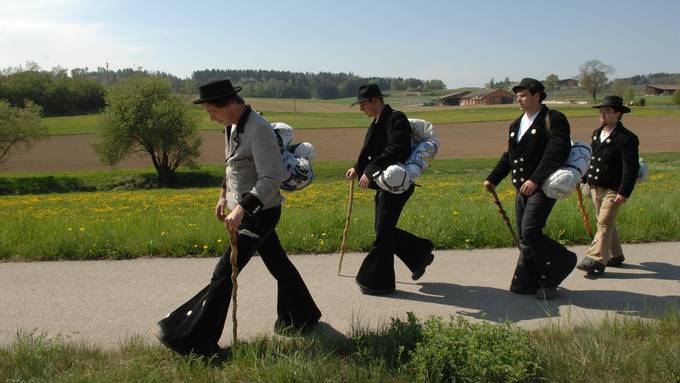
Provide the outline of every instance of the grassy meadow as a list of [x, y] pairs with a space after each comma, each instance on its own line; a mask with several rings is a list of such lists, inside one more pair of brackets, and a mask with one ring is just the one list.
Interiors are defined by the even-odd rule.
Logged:
[[[217, 256], [226, 248], [227, 237], [223, 227], [214, 217], [214, 208], [219, 188], [164, 189], [0, 196], [0, 260], [117, 259], [150, 256], [178, 257], [191, 256]], [[511, 237], [499, 216], [489, 194], [482, 191], [482, 182], [495, 161], [491, 159], [477, 160], [436, 160], [419, 181], [420, 185], [405, 208], [399, 226], [432, 240], [439, 249], [463, 249], [513, 246]], [[345, 218], [349, 183], [343, 179], [344, 172], [351, 164], [347, 162], [318, 162], [315, 166], [317, 177], [314, 183], [302, 191], [284, 194], [286, 199], [278, 232], [288, 253], [329, 253], [338, 251]], [[632, 197], [621, 211], [617, 224], [621, 238], [626, 242], [643, 242], [680, 240], [680, 217], [677, 213], [680, 209], [680, 159], [677, 153], [645, 155], [650, 168], [649, 181], [638, 185]], [[566, 244], [589, 243], [577, 206], [576, 195], [557, 202], [547, 227], [548, 234]], [[352, 224], [348, 244], [348, 250], [367, 251], [373, 239], [373, 191], [356, 188]], [[506, 181], [499, 186], [499, 196], [512, 220], [514, 192]], [[593, 227], [594, 221], [591, 203], [587, 202]]]
[[221, 361], [179, 356], [141, 337], [129, 338], [114, 350], [104, 350], [98, 347], [68, 340], [62, 337], [49, 338], [39, 333], [19, 333], [12, 344], [0, 347], [0, 380], [8, 382], [128, 382], [210, 382], [221, 381], [254, 382], [575, 382], [680, 382], [680, 315], [675, 308], [654, 322], [638, 318], [606, 319], [601, 322], [569, 327], [553, 325], [529, 331], [508, 324], [472, 323], [461, 317], [448, 319], [432, 318], [421, 320], [410, 314], [405, 320], [395, 319], [378, 329], [355, 328], [348, 339], [316, 337], [260, 337], [240, 343], [231, 348], [226, 359]]
[[[324, 100], [252, 99], [253, 107], [263, 112], [270, 122], [284, 121], [297, 129], [312, 128], [348, 128], [365, 127], [367, 123], [365, 115], [359, 111], [358, 107], [349, 108], [352, 99]], [[502, 105], [471, 107], [415, 107], [413, 103], [418, 102], [419, 98], [397, 98], [394, 107], [408, 112], [409, 117], [424, 119], [436, 124], [495, 121], [514, 120], [520, 113], [516, 105]], [[81, 116], [51, 117], [42, 119], [47, 126], [50, 135], [85, 134], [93, 134], [99, 131], [98, 121], [99, 115], [85, 115]], [[676, 107], [664, 107], [656, 102], [655, 106], [633, 107], [635, 116], [680, 117], [680, 110]], [[593, 117], [597, 115], [589, 105], [554, 105], [569, 118], [582, 117]], [[203, 130], [224, 128], [211, 122], [208, 115], [198, 107], [194, 108], [199, 117], [199, 129]]]

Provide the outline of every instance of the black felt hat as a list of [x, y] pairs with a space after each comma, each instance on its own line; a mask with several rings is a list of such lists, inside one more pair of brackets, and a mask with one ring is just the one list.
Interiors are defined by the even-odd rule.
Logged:
[[521, 89], [525, 89], [536, 92], [539, 92], [546, 96], [544, 85], [539, 81], [535, 79], [531, 78], [523, 78], [520, 83], [512, 88], [513, 93], [517, 93], [517, 91]]
[[602, 103], [598, 105], [593, 106], [593, 108], [611, 107], [617, 111], [624, 113], [628, 113], [632, 111], [628, 107], [624, 105], [622, 98], [617, 96], [605, 96]]
[[382, 94], [381, 90], [377, 84], [367, 84], [359, 87], [357, 96], [357, 100], [350, 105], [353, 106], [360, 103], [364, 101], [370, 100], [370, 99], [375, 97], [382, 98], [388, 95]]
[[241, 91], [242, 87], [239, 86], [233, 87], [229, 79], [223, 79], [209, 82], [199, 87], [199, 98], [193, 101], [194, 104], [199, 104], [204, 102], [222, 98], [226, 98], [234, 95]]

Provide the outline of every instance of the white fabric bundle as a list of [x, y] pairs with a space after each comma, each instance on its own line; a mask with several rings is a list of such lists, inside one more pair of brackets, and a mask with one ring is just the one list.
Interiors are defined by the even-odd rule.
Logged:
[[281, 184], [280, 188], [287, 191], [298, 191], [309, 185], [313, 181], [314, 175], [311, 161], [314, 156], [314, 148], [312, 144], [307, 142], [292, 144], [294, 134], [294, 130], [290, 125], [280, 122], [275, 122], [270, 125], [280, 140], [282, 163], [285, 179]]
[[648, 175], [648, 169], [646, 164], [643, 158], [639, 156], [639, 168], [637, 178], [637, 182], [643, 182], [647, 179]]
[[399, 163], [388, 166], [385, 170], [381, 171], [379, 175], [374, 178], [375, 183], [383, 190], [387, 191], [394, 194], [400, 194], [408, 190], [411, 184], [411, 178], [403, 164]]
[[543, 182], [542, 189], [548, 198], [559, 199], [564, 198], [574, 191], [576, 187], [581, 181], [582, 176], [587, 172], [592, 152], [590, 146], [577, 142], [572, 144], [568, 159], [562, 167], [547, 177]]
[[435, 133], [434, 127], [430, 122], [420, 119], [408, 119], [412, 129], [411, 140], [411, 154], [405, 164], [398, 163], [389, 166], [378, 175], [375, 179], [376, 184], [383, 190], [396, 194], [402, 193], [408, 189], [431, 163], [438, 151], [439, 143]]
[[434, 126], [428, 121], [420, 119], [408, 119], [412, 129], [411, 140], [412, 152], [405, 164], [411, 183], [415, 183], [416, 180], [431, 163], [438, 151], [439, 143], [435, 133]]

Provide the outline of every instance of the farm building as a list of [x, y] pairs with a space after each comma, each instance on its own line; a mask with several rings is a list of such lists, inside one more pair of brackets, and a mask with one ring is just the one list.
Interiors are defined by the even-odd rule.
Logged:
[[458, 92], [445, 95], [439, 97], [439, 101], [440, 105], [449, 106], [453, 106], [460, 105], [460, 101], [462, 97], [470, 93], [470, 91], [460, 91], [462, 92]]
[[506, 104], [510, 104], [514, 102], [515, 96], [510, 92], [500, 89], [480, 89], [461, 97], [460, 105], [465, 106], [483, 105]]
[[680, 90], [680, 85], [654, 84], [656, 85], [647, 85], [646, 90], [646, 95], [672, 95], [675, 91]]
[[559, 87], [563, 88], [570, 87], [578, 87], [578, 80], [574, 79], [562, 79], [564, 80], [559, 80]]

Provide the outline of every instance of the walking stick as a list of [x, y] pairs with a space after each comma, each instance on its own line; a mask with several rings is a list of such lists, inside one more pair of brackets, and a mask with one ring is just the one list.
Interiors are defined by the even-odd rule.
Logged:
[[350, 186], [348, 206], [346, 219], [345, 226], [343, 231], [340, 252], [340, 258], [338, 268], [338, 276], [340, 275], [346, 246], [346, 242], [348, 235], [350, 225], [351, 221], [351, 217], [353, 201], [354, 185], [354, 179], [350, 179]]
[[230, 261], [232, 268], [231, 279], [233, 287], [232, 290], [232, 304], [233, 340], [233, 344], [237, 344], [237, 291], [238, 287], [237, 280], [238, 270], [237, 259], [238, 255], [237, 238], [237, 231], [229, 230], [230, 242], [231, 248]]
[[585, 227], [592, 241], [593, 235], [589, 220], [589, 216], [586, 209], [584, 205], [582, 192], [580, 188], [580, 185], [576, 185], [576, 189], [578, 200], [578, 204], [579, 208], [583, 221]]
[[505, 211], [502, 206], [502, 205], [494, 188], [491, 192], [493, 196], [495, 205], [497, 206], [498, 211], [501, 215], [513, 238], [519, 250], [521, 251], [520, 245], [516, 235], [513, 229], [510, 221]]

